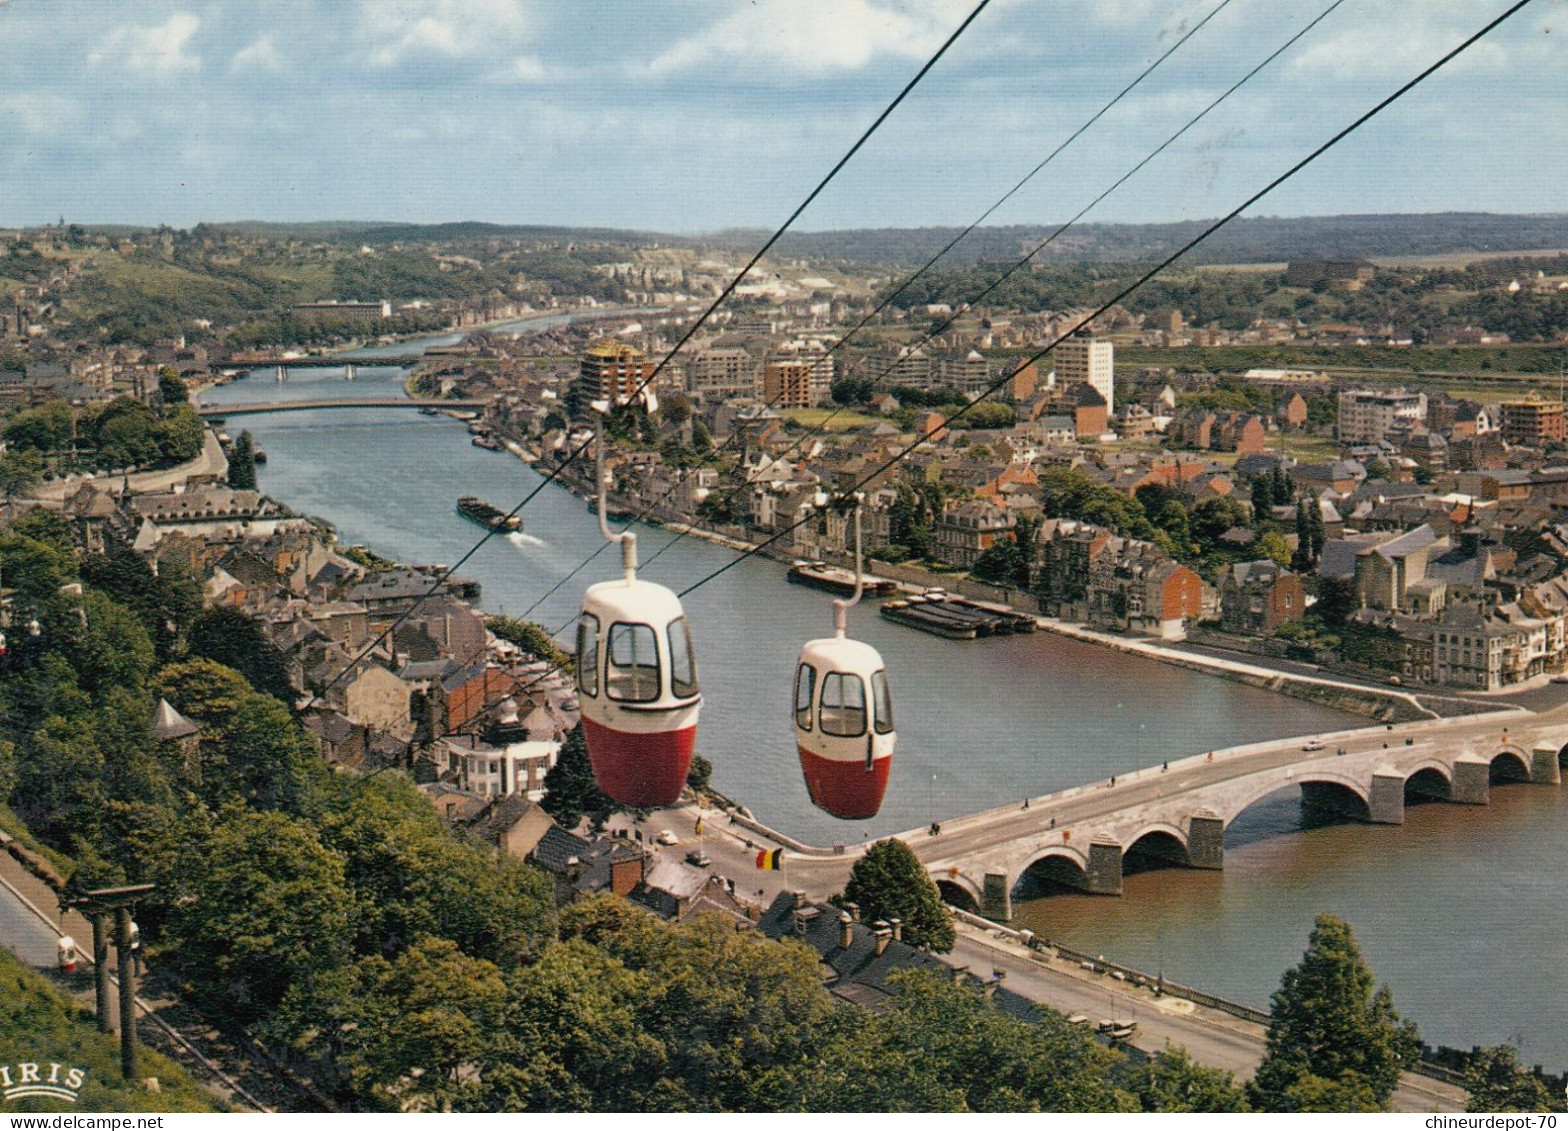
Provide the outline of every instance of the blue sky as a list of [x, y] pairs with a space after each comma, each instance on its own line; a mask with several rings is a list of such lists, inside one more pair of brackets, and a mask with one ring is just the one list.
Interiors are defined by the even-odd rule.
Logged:
[[[0, 226], [67, 220], [188, 226], [199, 221], [349, 219], [571, 224], [689, 232], [778, 224], [974, 5], [974, 0], [76, 0], [0, 0]], [[966, 224], [1220, 0], [996, 0], [799, 224], [803, 229]], [[1540, 0], [1254, 211], [1274, 215], [1443, 210], [1568, 212], [1568, 8], [1555, 0]], [[1348, 0], [1317, 29], [1089, 217], [1111, 222], [1187, 219], [1221, 214], [1507, 5], [1503, 0]], [[1330, 1], [1234, 0], [991, 222], [1038, 223], [1066, 219]]]

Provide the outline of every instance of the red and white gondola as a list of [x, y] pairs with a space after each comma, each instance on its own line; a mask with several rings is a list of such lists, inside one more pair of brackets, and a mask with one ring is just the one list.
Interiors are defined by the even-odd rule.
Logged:
[[701, 698], [694, 652], [680, 601], [667, 587], [636, 579], [636, 535], [631, 531], [611, 532], [607, 526], [602, 429], [597, 441], [598, 521], [604, 538], [621, 546], [624, 572], [620, 579], [595, 584], [586, 591], [577, 630], [577, 678], [582, 726], [595, 779], [602, 790], [616, 802], [636, 809], [674, 805], [685, 786], [694, 748]]
[[831, 815], [846, 820], [869, 819], [879, 811], [889, 779], [896, 738], [890, 690], [883, 661], [874, 647], [847, 637], [848, 610], [858, 603], [863, 592], [859, 501], [855, 511], [855, 553], [856, 587], [852, 598], [833, 601], [835, 636], [808, 641], [800, 651], [794, 686], [793, 727], [802, 772], [813, 804]]

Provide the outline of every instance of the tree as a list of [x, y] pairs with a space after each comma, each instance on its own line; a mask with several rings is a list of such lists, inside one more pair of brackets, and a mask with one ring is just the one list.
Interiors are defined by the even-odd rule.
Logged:
[[29, 450], [15, 450], [0, 453], [0, 493], [7, 497], [22, 493], [39, 481], [44, 474], [45, 462], [41, 452]]
[[351, 895], [344, 882], [343, 858], [323, 845], [310, 825], [276, 813], [232, 812], [214, 830], [186, 848], [183, 873], [174, 890], [161, 893], [170, 906], [164, 947], [216, 1013], [249, 1022], [276, 1006], [295, 983], [306, 982], [341, 965], [349, 955]]
[[1235, 1081], [1232, 1073], [1199, 1065], [1192, 1060], [1185, 1048], [1166, 1048], [1132, 1071], [1123, 1082], [1124, 1087], [1138, 1098], [1141, 1110], [1147, 1112], [1248, 1112], [1245, 1092]]
[[165, 416], [178, 405], [189, 405], [189, 391], [187, 385], [175, 372], [172, 368], [165, 367], [159, 372], [158, 387], [160, 399]]
[[1314, 610], [1326, 626], [1333, 628], [1343, 626], [1357, 609], [1359, 604], [1353, 579], [1341, 577], [1321, 577], [1319, 581], [1319, 598]]
[[688, 771], [687, 784], [693, 791], [699, 793], [707, 791], [711, 786], [712, 766], [711, 762], [700, 755], [694, 754]]
[[600, 823], [616, 810], [616, 803], [601, 790], [593, 774], [583, 729], [581, 723], [566, 735], [554, 767], [547, 773], [544, 782], [545, 795], [540, 805], [562, 828], [573, 829], [587, 815], [594, 823]]
[[1292, 556], [1291, 568], [1299, 573], [1311, 572], [1316, 563], [1312, 546], [1313, 541], [1311, 511], [1316, 509], [1316, 504], [1303, 497], [1298, 500], [1296, 519], [1297, 548]]
[[853, 867], [844, 892], [844, 900], [857, 904], [867, 920], [901, 919], [903, 926], [903, 937], [908, 942], [942, 952], [951, 950], [956, 939], [952, 916], [942, 901], [937, 888], [912, 850], [899, 839], [886, 839], [873, 844]]
[[1259, 522], [1268, 518], [1273, 504], [1273, 489], [1269, 477], [1265, 475], [1259, 475], [1252, 480], [1250, 500], [1252, 505], [1254, 521]]
[[1285, 973], [1280, 989], [1273, 995], [1266, 1055], [1250, 1087], [1253, 1104], [1264, 1111], [1324, 1110], [1324, 1103], [1362, 1106], [1369, 1096], [1374, 1110], [1385, 1104], [1397, 1085], [1403, 1066], [1414, 1062], [1420, 1050], [1415, 1025], [1398, 1017], [1387, 987], [1374, 990], [1374, 977], [1365, 963], [1348, 924], [1330, 914], [1319, 915], [1301, 963]]
[[1464, 1086], [1469, 1098], [1466, 1111], [1480, 1113], [1557, 1112], [1565, 1110], [1562, 1097], [1547, 1088], [1543, 1079], [1518, 1065], [1516, 1050], [1509, 1044], [1492, 1048], [1482, 1048], [1473, 1053], [1465, 1073]]
[[1293, 491], [1290, 479], [1282, 464], [1276, 464], [1269, 476], [1273, 504], [1281, 506], [1286, 505], [1291, 501]]
[[253, 438], [248, 431], [243, 431], [234, 443], [229, 462], [228, 475], [228, 485], [235, 490], [255, 490], [257, 485]]
[[1270, 559], [1282, 566], [1289, 567], [1292, 559], [1292, 552], [1284, 535], [1276, 530], [1267, 530], [1257, 538], [1254, 549], [1259, 558]]

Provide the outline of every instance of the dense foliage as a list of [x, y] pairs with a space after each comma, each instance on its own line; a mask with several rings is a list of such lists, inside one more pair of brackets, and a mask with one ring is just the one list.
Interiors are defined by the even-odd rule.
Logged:
[[901, 920], [905, 942], [942, 952], [952, 950], [956, 937], [953, 920], [936, 886], [915, 854], [903, 841], [891, 838], [874, 843], [854, 865], [844, 892], [844, 899], [858, 906], [864, 919], [871, 921]]

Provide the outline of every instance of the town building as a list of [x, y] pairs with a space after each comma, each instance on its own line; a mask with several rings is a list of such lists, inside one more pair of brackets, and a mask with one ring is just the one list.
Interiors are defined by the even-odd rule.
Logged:
[[1501, 435], [1508, 444], [1537, 448], [1568, 439], [1568, 429], [1565, 425], [1564, 406], [1562, 402], [1529, 397], [1524, 399], [1502, 402], [1499, 406]]
[[1376, 443], [1382, 441], [1399, 420], [1415, 426], [1425, 422], [1427, 410], [1427, 399], [1424, 393], [1395, 390], [1352, 390], [1339, 393], [1338, 438], [1344, 443]]
[[1052, 351], [1053, 361], [1058, 387], [1084, 383], [1094, 388], [1103, 398], [1107, 415], [1115, 411], [1114, 388], [1114, 347], [1111, 342], [1084, 335], [1074, 335], [1059, 342]]

